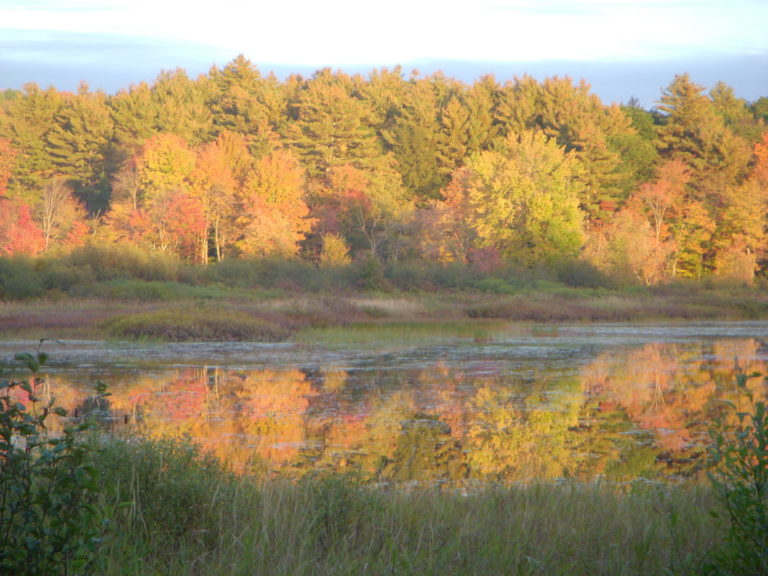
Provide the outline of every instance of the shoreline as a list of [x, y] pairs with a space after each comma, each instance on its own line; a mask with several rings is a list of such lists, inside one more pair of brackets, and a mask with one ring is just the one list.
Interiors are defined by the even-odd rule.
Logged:
[[0, 339], [31, 338], [67, 338], [178, 341], [246, 341], [281, 342], [318, 329], [351, 327], [362, 325], [404, 325], [414, 326], [447, 323], [474, 325], [491, 322], [534, 324], [594, 323], [668, 321], [684, 322], [705, 321], [743, 321], [768, 319], [768, 297], [756, 289], [732, 291], [721, 290], [693, 291], [687, 294], [674, 293], [611, 291], [592, 291], [561, 289], [555, 292], [529, 291], [500, 295], [474, 291], [454, 292], [374, 293], [362, 292], [341, 294], [290, 292], [264, 296], [254, 292], [253, 297], [226, 296], [208, 299], [172, 299], [157, 301], [114, 299], [64, 299], [14, 302], [0, 302]]

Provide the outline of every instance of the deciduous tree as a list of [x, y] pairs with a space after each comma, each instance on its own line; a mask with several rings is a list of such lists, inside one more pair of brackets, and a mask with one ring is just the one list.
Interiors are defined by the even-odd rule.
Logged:
[[434, 202], [431, 206], [420, 211], [418, 239], [423, 256], [441, 261], [453, 261], [468, 264], [470, 252], [476, 241], [476, 235], [473, 225], [473, 210], [470, 195], [470, 170], [464, 166], [455, 171], [449, 184], [442, 192], [442, 199]]
[[[205, 145], [198, 150], [196, 168], [192, 176], [193, 184], [193, 193], [200, 201], [204, 211], [208, 233], [212, 240], [216, 260], [220, 261], [233, 250], [240, 234], [241, 226], [237, 223], [241, 208], [239, 202], [251, 171], [252, 158], [249, 154], [245, 136], [230, 132], [222, 132], [215, 141]], [[203, 262], [208, 259], [208, 242], [204, 241], [201, 247]]]
[[136, 168], [142, 202], [149, 204], [156, 198], [163, 195], [168, 191], [187, 190], [190, 183], [190, 178], [195, 167], [196, 157], [194, 152], [184, 139], [174, 134], [162, 133], [154, 136], [145, 142], [141, 154], [137, 157]]
[[75, 196], [72, 188], [67, 179], [60, 177], [55, 177], [50, 180], [44, 188], [39, 209], [39, 221], [43, 236], [43, 250], [47, 251], [56, 245], [79, 244], [88, 229], [85, 225], [86, 211], [83, 205]]
[[4, 256], [23, 255], [35, 256], [44, 250], [45, 242], [42, 231], [34, 219], [30, 207], [22, 202], [15, 200], [0, 198], [0, 255]]
[[242, 233], [237, 243], [238, 248], [245, 254], [260, 256], [278, 255], [291, 256], [297, 253], [300, 244], [311, 227], [308, 208], [304, 200], [304, 189], [305, 179], [303, 170], [294, 154], [285, 150], [276, 150], [255, 162], [253, 170], [244, 188], [240, 199], [241, 215], [238, 221]]
[[663, 163], [658, 169], [655, 181], [641, 185], [636, 197], [645, 207], [648, 211], [651, 219], [651, 223], [657, 240], [663, 240], [668, 233], [667, 229], [669, 221], [675, 216], [675, 212], [680, 210], [685, 200], [685, 187], [690, 179], [690, 175], [685, 164], [677, 159]]
[[583, 238], [583, 214], [579, 207], [579, 196], [583, 186], [579, 180], [583, 172], [578, 160], [540, 132], [527, 131], [518, 136], [511, 135], [505, 142], [504, 150], [484, 152], [472, 158], [468, 165], [470, 171], [469, 190], [474, 216], [474, 227], [481, 245], [495, 248], [507, 258], [529, 264], [551, 260], [575, 254], [581, 245]]

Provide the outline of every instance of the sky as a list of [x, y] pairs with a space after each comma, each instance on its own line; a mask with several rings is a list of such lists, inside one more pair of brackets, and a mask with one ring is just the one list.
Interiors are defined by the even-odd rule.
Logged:
[[307, 75], [324, 66], [364, 75], [377, 68], [401, 65], [407, 75], [413, 68], [427, 74], [439, 70], [468, 83], [489, 72], [502, 82], [526, 74], [539, 78], [557, 75], [586, 80], [605, 102], [624, 102], [636, 96], [644, 107], [652, 107], [676, 73], [689, 72], [694, 81], [708, 87], [721, 80], [732, 86], [737, 95], [751, 101], [768, 94], [768, 0], [385, 0], [218, 0], [204, 3], [193, 0], [0, 0], [0, 88], [18, 88], [30, 81], [64, 90], [74, 90], [80, 81], [111, 93], [142, 81], [151, 82], [161, 70], [184, 68], [192, 76], [207, 72], [213, 64], [223, 66], [241, 53], [266, 73], [273, 71], [282, 78], [294, 72]]

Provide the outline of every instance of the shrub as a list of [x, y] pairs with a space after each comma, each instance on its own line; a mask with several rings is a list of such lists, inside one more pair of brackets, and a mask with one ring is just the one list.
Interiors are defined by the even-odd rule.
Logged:
[[558, 280], [568, 286], [584, 288], [595, 288], [607, 286], [608, 281], [602, 272], [591, 263], [583, 260], [571, 259], [559, 262], [555, 267], [555, 272]]
[[[94, 450], [83, 434], [89, 425], [66, 426], [60, 435], [54, 436], [48, 433], [48, 420], [53, 416], [64, 417], [67, 413], [50, 401], [43, 403], [37, 395], [43, 380], [37, 372], [47, 358], [38, 349], [38, 354], [19, 354], [15, 358], [33, 372], [30, 380], [0, 379], [0, 574], [79, 574], [87, 572], [96, 558], [101, 528], [101, 513], [96, 504], [98, 492], [98, 476], [94, 463]], [[20, 399], [27, 399], [28, 407]]]
[[251, 289], [256, 288], [272, 289], [273, 288], [295, 290], [321, 291], [335, 288], [351, 286], [351, 266], [335, 266], [317, 267], [313, 263], [297, 260], [288, 260], [275, 258], [257, 259], [236, 259], [232, 258], [208, 267], [207, 274], [209, 281], [218, 282], [226, 286]]
[[451, 263], [439, 266], [435, 269], [433, 274], [435, 283], [442, 288], [455, 289], [462, 289], [469, 288], [477, 280], [477, 272], [469, 267], [459, 263]]
[[76, 265], [70, 262], [68, 258], [57, 258], [47, 258], [39, 262], [39, 274], [43, 285], [48, 292], [55, 291], [65, 292], [73, 296], [79, 296], [91, 290], [96, 281], [96, 277], [92, 268], [88, 264]]
[[89, 266], [99, 281], [118, 279], [135, 279], [165, 281], [177, 281], [181, 264], [177, 257], [167, 253], [153, 252], [129, 245], [106, 244], [100, 245], [89, 244], [75, 250], [69, 255], [68, 260], [73, 266]]
[[7, 300], [17, 300], [41, 297], [45, 289], [41, 279], [34, 269], [34, 260], [23, 257], [14, 257], [10, 258], [0, 258], [0, 298]]
[[322, 236], [322, 251], [320, 257], [320, 265], [335, 267], [351, 263], [350, 251], [348, 245], [343, 237], [339, 235], [329, 233]]
[[714, 554], [714, 573], [740, 575], [768, 575], [768, 408], [765, 402], [755, 400], [751, 391], [747, 386], [748, 378], [760, 376], [756, 374], [747, 375], [742, 373], [737, 375], [737, 384], [739, 391], [748, 401], [748, 411], [736, 411], [737, 422], [730, 426], [723, 418], [716, 424], [711, 433], [713, 441], [709, 453], [712, 468], [709, 477], [726, 512], [727, 530], [725, 540]]
[[475, 286], [479, 290], [495, 294], [507, 294], [507, 295], [516, 293], [518, 290], [504, 280], [499, 278], [488, 277], [477, 282]]
[[359, 262], [357, 266], [358, 279], [357, 284], [358, 288], [369, 291], [373, 291], [386, 290], [390, 288], [389, 284], [385, 277], [383, 267], [377, 258], [371, 256]]

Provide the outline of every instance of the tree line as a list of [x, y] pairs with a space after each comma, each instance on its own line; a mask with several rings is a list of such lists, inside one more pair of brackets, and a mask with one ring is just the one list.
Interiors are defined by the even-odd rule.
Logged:
[[200, 264], [231, 258], [280, 256], [336, 265], [363, 258], [391, 261], [410, 259], [463, 263], [489, 270], [507, 263], [546, 267], [566, 259], [582, 259], [609, 275], [650, 285], [674, 279], [713, 276], [748, 281], [768, 268], [765, 237], [768, 190], [768, 97], [747, 103], [721, 82], [707, 92], [684, 73], [675, 77], [651, 110], [632, 100], [623, 105], [604, 105], [586, 83], [555, 77], [539, 81], [527, 75], [502, 84], [488, 75], [469, 85], [443, 75], [404, 74], [400, 68], [375, 70], [366, 77], [323, 68], [308, 78], [294, 75], [280, 81], [241, 56], [192, 80], [182, 69], [162, 72], [152, 84], [140, 83], [110, 95], [81, 86], [75, 94], [31, 84], [0, 94], [0, 255], [36, 255], [68, 250], [88, 242], [131, 244]]

